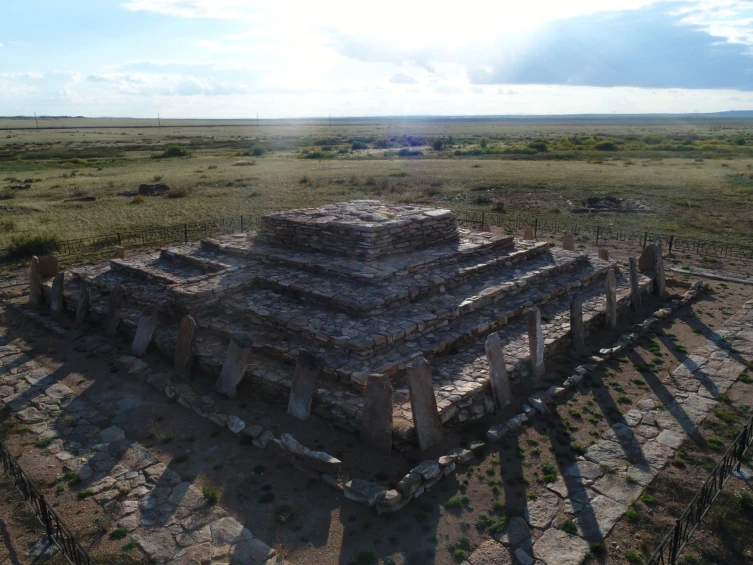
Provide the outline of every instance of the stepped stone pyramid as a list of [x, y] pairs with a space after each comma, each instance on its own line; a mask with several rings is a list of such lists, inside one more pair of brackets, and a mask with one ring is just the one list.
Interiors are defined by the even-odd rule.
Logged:
[[[67, 308], [75, 311], [85, 285], [90, 290], [90, 318], [106, 317], [110, 292], [117, 286], [123, 289], [120, 330], [133, 334], [140, 317], [151, 308], [159, 313], [153, 344], [168, 354], [173, 354], [181, 317], [190, 313], [198, 325], [195, 354], [198, 367], [213, 375], [220, 373], [232, 335], [245, 334], [252, 351], [238, 397], [253, 395], [287, 403], [295, 361], [303, 348], [319, 358], [323, 368], [313, 400], [312, 411], [349, 429], [359, 429], [366, 379], [373, 372], [389, 376], [395, 389], [393, 440], [400, 445], [415, 434], [404, 368], [421, 356], [432, 365], [433, 384], [441, 421], [448, 425], [479, 418], [495, 408], [490, 391], [484, 341], [489, 334], [498, 330], [514, 386], [530, 374], [526, 313], [533, 305], [541, 309], [547, 357], [570, 347], [569, 299], [576, 288], [583, 298], [583, 320], [587, 332], [603, 323], [606, 305], [604, 283], [608, 269], [616, 265], [581, 252], [567, 251], [544, 242], [514, 240], [512, 236], [460, 229], [453, 212], [364, 200], [264, 215], [257, 233], [227, 235], [68, 271], [63, 291]], [[629, 304], [629, 277], [617, 268], [617, 298], [620, 309]], [[641, 292], [648, 292], [652, 279], [639, 277]]]

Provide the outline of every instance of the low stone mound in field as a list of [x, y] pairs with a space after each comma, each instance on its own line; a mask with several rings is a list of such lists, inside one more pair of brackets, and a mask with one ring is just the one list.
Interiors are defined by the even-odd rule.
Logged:
[[582, 202], [568, 201], [572, 213], [643, 213], [653, 211], [640, 201], [632, 199], [624, 199], [611, 196], [599, 197], [594, 196], [585, 198]]
[[170, 189], [168, 185], [159, 183], [152, 184], [141, 184], [138, 190], [138, 194], [146, 196], [149, 196], [168, 193]]

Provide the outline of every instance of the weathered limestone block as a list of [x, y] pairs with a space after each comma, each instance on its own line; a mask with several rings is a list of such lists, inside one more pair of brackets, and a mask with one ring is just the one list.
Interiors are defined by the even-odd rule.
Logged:
[[571, 341], [573, 349], [578, 353], [585, 353], [584, 329], [582, 309], [582, 295], [576, 292], [571, 295], [570, 302], [570, 323]]
[[629, 276], [631, 299], [631, 308], [634, 312], [642, 307], [642, 300], [638, 280], [638, 265], [637, 260], [633, 257], [629, 257]]
[[524, 234], [523, 239], [526, 240], [533, 240], [534, 238], [533, 229], [531, 228], [525, 228], [524, 230]]
[[527, 315], [527, 321], [530, 355], [533, 375], [537, 379], [541, 378], [545, 373], [544, 356], [544, 347], [545, 343], [541, 323], [541, 317], [540, 310], [534, 307], [528, 310]]
[[215, 390], [219, 393], [231, 398], [235, 398], [237, 391], [237, 386], [245, 376], [246, 370], [251, 352], [252, 341], [247, 334], [237, 333], [231, 339], [225, 357], [225, 361], [215, 386]]
[[666, 290], [666, 284], [662, 251], [662, 247], [660, 243], [655, 244], [655, 264], [654, 269], [656, 274], [655, 285], [655, 290], [657, 295], [662, 298], [664, 298], [669, 295]]
[[158, 315], [154, 308], [150, 308], [140, 317], [137, 325], [136, 332], [131, 347], [131, 351], [133, 355], [139, 357], [145, 355], [150, 344], [157, 325]]
[[86, 323], [90, 308], [91, 298], [91, 291], [88, 283], [82, 280], [80, 289], [79, 298], [76, 311], [75, 324], [80, 327]]
[[488, 364], [488, 369], [490, 381], [490, 385], [495, 403], [498, 408], [503, 408], [511, 402], [512, 398], [508, 373], [506, 368], [506, 364], [501, 342], [498, 332], [494, 332], [487, 337], [485, 344], [485, 348]]
[[562, 245], [564, 250], [574, 251], [575, 247], [575, 240], [573, 234], [563, 234], [563, 243]]
[[43, 256], [38, 258], [39, 264], [39, 270], [41, 278], [47, 278], [56, 276], [59, 272], [59, 262], [57, 257], [53, 255], [48, 256]]
[[106, 314], [104, 331], [106, 336], [111, 337], [115, 336], [120, 320], [120, 306], [123, 295], [123, 288], [119, 285], [117, 285], [112, 288], [108, 301], [108, 309]]
[[392, 446], [393, 412], [393, 400], [394, 390], [390, 380], [387, 376], [379, 374], [373, 374], [368, 376], [364, 397], [364, 403], [362, 412], [360, 436], [362, 443], [385, 453], [390, 453]]
[[607, 327], [614, 330], [617, 326], [617, 305], [616, 282], [614, 267], [609, 267], [605, 281], [606, 305], [606, 313]]
[[603, 248], [599, 248], [598, 251], [598, 255], [599, 259], [601, 259], [607, 261], [609, 260], [609, 253], [607, 249]]
[[29, 297], [28, 301], [30, 306], [35, 307], [39, 307], [41, 300], [41, 277], [38, 257], [33, 256], [31, 260], [29, 272], [30, 287], [29, 290]]
[[438, 411], [432, 383], [431, 368], [427, 361], [422, 356], [409, 365], [406, 370], [408, 379], [411, 406], [417, 441], [420, 448], [424, 450], [440, 442], [443, 438], [442, 426]]
[[323, 364], [321, 360], [308, 351], [301, 349], [299, 352], [297, 362], [290, 393], [288, 407], [288, 413], [297, 418], [302, 420], [306, 420], [310, 417], [311, 409], [311, 405], [316, 384], [318, 378]]
[[124, 259], [125, 257], [125, 251], [124, 247], [120, 246], [116, 246], [114, 251], [113, 258], [120, 259]]
[[58, 273], [55, 277], [52, 284], [50, 294], [50, 309], [53, 314], [62, 314], [64, 307], [64, 284], [65, 272], [62, 273]]
[[185, 379], [190, 375], [195, 351], [195, 341], [196, 333], [198, 328], [194, 320], [191, 316], [187, 315], [182, 318], [176, 341], [176, 346], [174, 360], [174, 370], [178, 378]]

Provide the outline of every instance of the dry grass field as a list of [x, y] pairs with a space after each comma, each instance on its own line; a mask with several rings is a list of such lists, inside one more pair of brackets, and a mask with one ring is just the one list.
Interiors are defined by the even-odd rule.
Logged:
[[[0, 119], [0, 248], [23, 234], [51, 234], [67, 239], [131, 229], [306, 206], [356, 198], [372, 198], [510, 213], [535, 212], [544, 217], [565, 218], [588, 197], [632, 198], [651, 211], [647, 213], [580, 215], [583, 221], [638, 230], [647, 229], [749, 244], [753, 219], [753, 120], [699, 119], [681, 122], [668, 119], [560, 120], [443, 119], [267, 121], [163, 121], [159, 130], [154, 120], [42, 119], [37, 132], [31, 119]], [[117, 194], [137, 191], [140, 184], [159, 181], [171, 185], [171, 196], [136, 198]], [[169, 147], [185, 148], [188, 156], [162, 157]]]

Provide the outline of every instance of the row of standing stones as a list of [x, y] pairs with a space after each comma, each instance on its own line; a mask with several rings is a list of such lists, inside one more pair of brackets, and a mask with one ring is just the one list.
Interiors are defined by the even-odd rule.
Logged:
[[[249, 426], [237, 416], [212, 412], [211, 397], [197, 395], [185, 381], [193, 368], [197, 324], [189, 314], [182, 318], [177, 338], [172, 373], [151, 374], [148, 364], [139, 359], [148, 350], [157, 324], [156, 312], [148, 310], [139, 320], [129, 356], [121, 356], [121, 362], [130, 371], [183, 405], [263, 449], [271, 449], [294, 464], [299, 469], [344, 493], [347, 498], [374, 507], [378, 513], [396, 512], [454, 471], [457, 463], [466, 463], [487, 444], [479, 440], [465, 447], [456, 447], [437, 460], [427, 460], [413, 469], [392, 490], [371, 481], [351, 478], [342, 468], [342, 462], [327, 453], [309, 450], [286, 432], [278, 438], [260, 426]], [[676, 305], [660, 310], [642, 324], [635, 326], [635, 332], [621, 337], [613, 348], [604, 350], [588, 364], [579, 366], [561, 385], [542, 390], [530, 397], [520, 413], [488, 431], [487, 440], [494, 443], [521, 425], [535, 412], [546, 413], [548, 404], [581, 381], [584, 375], [610, 355], [617, 354], [636, 340], [639, 334], [649, 330], [657, 320], [671, 314], [672, 308], [684, 305], [695, 298], [704, 284], [698, 280]], [[423, 358], [417, 358], [406, 370], [416, 439], [419, 449], [425, 450], [441, 442], [444, 435], [432, 383], [431, 365]], [[367, 377], [360, 434], [362, 444], [388, 454], [393, 447], [393, 386], [387, 375], [373, 374]], [[321, 359], [302, 349], [297, 360], [288, 401], [288, 414], [306, 421], [311, 416], [311, 406], [322, 365]], [[642, 300], [638, 279], [639, 270], [654, 272], [654, 292], [661, 297], [667, 296], [661, 244], [646, 246], [639, 259], [629, 258], [630, 309], [639, 310]], [[31, 259], [29, 305], [38, 306], [42, 303], [42, 277], [54, 277], [50, 294], [50, 308], [53, 314], [63, 313], [63, 273], [58, 271], [58, 260], [52, 256]], [[502, 409], [512, 402], [513, 397], [504, 354], [498, 332], [487, 336], [485, 347], [489, 370], [489, 384], [496, 407]], [[240, 333], [231, 339], [215, 391], [233, 398], [251, 354], [251, 343]], [[532, 307], [526, 312], [532, 374], [528, 387], [537, 388], [545, 371], [544, 359], [545, 345], [539, 308]], [[575, 292], [571, 297], [570, 318], [570, 337], [573, 350], [582, 354], [585, 350], [581, 295]], [[605, 279], [606, 323], [611, 328], [617, 327], [617, 304], [615, 272], [611, 266]], [[104, 323], [105, 335], [113, 337], [118, 329], [122, 291], [116, 286], [110, 297]], [[83, 324], [87, 319], [89, 300], [85, 290], [76, 312], [76, 324]], [[563, 239], [563, 249], [574, 250], [574, 237], [567, 233]], [[115, 258], [124, 258], [124, 248], [115, 249]], [[599, 249], [600, 259], [609, 259], [606, 250]], [[533, 232], [523, 236], [533, 240]]]

